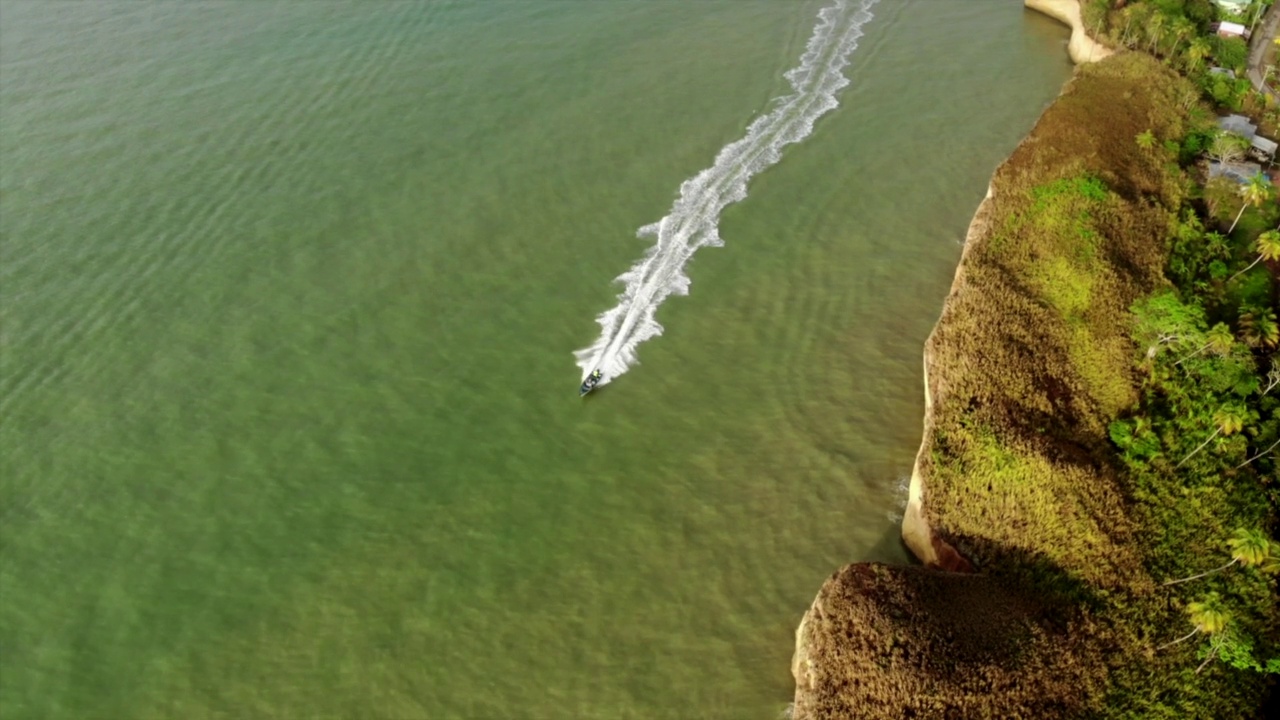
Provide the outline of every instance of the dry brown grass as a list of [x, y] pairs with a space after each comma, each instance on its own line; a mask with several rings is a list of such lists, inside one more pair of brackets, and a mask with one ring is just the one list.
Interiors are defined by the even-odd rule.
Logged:
[[864, 720], [911, 718], [1041, 718], [1080, 717], [1099, 710], [1097, 699], [1105, 682], [1105, 668], [1076, 660], [1094, 655], [1088, 619], [1072, 607], [991, 576], [945, 573], [920, 568], [864, 564], [847, 566], [825, 583], [803, 626], [801, 642], [818, 662], [804, 663], [799, 677], [794, 718], [858, 718]]
[[922, 464], [928, 521], [980, 565], [996, 563], [1014, 550], [1045, 558], [1070, 575], [1106, 589], [1146, 585], [1106, 426], [1138, 398], [1127, 307], [1164, 283], [1165, 241], [1182, 198], [1181, 174], [1163, 149], [1142, 150], [1134, 138], [1149, 129], [1161, 140], [1180, 138], [1185, 120], [1174, 109], [1184, 81], [1145, 56], [1126, 54], [1083, 69], [993, 178], [989, 232], [972, 240], [941, 320], [928, 345], [934, 414], [930, 456]]
[[[1124, 53], [1082, 69], [992, 180], [993, 193], [971, 238], [939, 323], [926, 348], [933, 412], [920, 462], [926, 520], [942, 537], [975, 562], [982, 576], [867, 565], [847, 566], [825, 584], [800, 633], [796, 718], [976, 718], [1142, 716], [1153, 692], [1178, 692], [1149, 673], [1165, 661], [1150, 654], [1150, 616], [1176, 623], [1181, 615], [1157, 594], [1138, 539], [1152, 532], [1126, 498], [1125, 476], [1106, 433], [1109, 424], [1139, 399], [1128, 307], [1165, 285], [1166, 242], [1187, 189], [1172, 153], [1159, 147], [1143, 150], [1135, 137], [1150, 129], [1159, 141], [1181, 139], [1188, 121], [1178, 102], [1190, 91], [1187, 82], [1144, 54]], [[1211, 694], [1199, 711], [1226, 718], [1229, 699], [1214, 705]]]

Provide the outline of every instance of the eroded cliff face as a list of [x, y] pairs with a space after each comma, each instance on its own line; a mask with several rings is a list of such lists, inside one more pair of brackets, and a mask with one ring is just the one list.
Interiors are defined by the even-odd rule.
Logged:
[[799, 627], [792, 671], [796, 681], [794, 719], [938, 717], [1073, 718], [1099, 711], [1111, 671], [1138, 661], [1140, 652], [1096, 599], [1107, 593], [1141, 596], [1154, 586], [1143, 567], [1106, 431], [1107, 423], [1137, 397], [1127, 307], [1163, 284], [1164, 237], [1182, 199], [1167, 158], [1142, 151], [1132, 138], [1147, 129], [1162, 137], [1181, 137], [1180, 117], [1163, 112], [1185, 88], [1180, 80], [1146, 56], [1124, 54], [1079, 72], [1009, 159], [998, 168], [970, 226], [951, 290], [924, 353], [926, 414], [903, 523], [903, 540], [925, 566], [847, 565], [827, 580]]
[[[934, 358], [933, 349], [937, 328], [926, 344], [923, 356], [924, 368], [925, 414], [923, 439], [912, 470], [902, 529], [903, 540], [914, 556], [927, 566], [949, 571], [970, 572], [973, 564], [933, 530], [925, 518], [924, 503], [925, 487], [920, 467], [922, 458], [932, 445], [933, 421], [933, 401], [930, 379]], [[1078, 0], [1024, 0], [1025, 6], [1043, 13], [1067, 25], [1072, 31], [1068, 46], [1069, 57], [1077, 64], [1097, 62], [1111, 56], [1115, 52], [1090, 38], [1084, 27]], [[977, 210], [967, 232], [964, 248], [951, 291], [952, 296], [964, 285], [965, 256], [990, 230], [993, 189], [989, 184], [987, 193]]]
[[[937, 325], [926, 342], [923, 356], [923, 375], [925, 402], [922, 441], [913, 465], [902, 526], [903, 541], [916, 558], [927, 567], [956, 572], [971, 572], [972, 564], [933, 530], [926, 518], [924, 507], [925, 486], [921, 468], [923, 460], [932, 447], [934, 428], [934, 402], [931, 379], [934, 357], [932, 350], [937, 333]], [[975, 247], [990, 230], [993, 186], [989, 185], [986, 195], [980, 204], [968, 229], [950, 295], [954, 296], [965, 283], [965, 260], [971, 248]]]

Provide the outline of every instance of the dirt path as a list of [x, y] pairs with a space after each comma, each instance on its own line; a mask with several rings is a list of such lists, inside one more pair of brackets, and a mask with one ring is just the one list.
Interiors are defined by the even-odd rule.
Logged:
[[1247, 74], [1254, 87], [1259, 91], [1267, 95], [1273, 100], [1280, 100], [1275, 90], [1264, 82], [1262, 67], [1268, 48], [1277, 34], [1277, 27], [1280, 23], [1280, 3], [1273, 3], [1251, 37], [1247, 69]]

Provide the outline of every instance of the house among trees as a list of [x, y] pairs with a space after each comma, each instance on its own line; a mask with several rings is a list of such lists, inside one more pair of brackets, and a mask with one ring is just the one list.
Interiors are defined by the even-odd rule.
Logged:
[[1249, 30], [1242, 24], [1224, 21], [1217, 24], [1216, 31], [1217, 35], [1222, 38], [1231, 38], [1236, 37], [1245, 39], [1249, 38], [1250, 34]]
[[1251, 146], [1248, 152], [1249, 156], [1258, 160], [1269, 164], [1274, 162], [1275, 157], [1278, 146], [1277, 142], [1256, 134], [1251, 140]]
[[1218, 123], [1219, 128], [1223, 131], [1239, 135], [1247, 139], [1253, 138], [1257, 131], [1257, 125], [1246, 116], [1238, 114], [1233, 114], [1219, 118]]
[[1278, 146], [1275, 141], [1257, 134], [1257, 125], [1244, 115], [1232, 114], [1219, 119], [1218, 124], [1220, 130], [1242, 137], [1250, 143], [1246, 154], [1259, 162], [1270, 164], [1274, 161]]
[[1208, 179], [1224, 177], [1241, 184], [1248, 183], [1250, 179], [1262, 172], [1261, 164], [1253, 162], [1224, 162], [1210, 161], [1208, 168]]

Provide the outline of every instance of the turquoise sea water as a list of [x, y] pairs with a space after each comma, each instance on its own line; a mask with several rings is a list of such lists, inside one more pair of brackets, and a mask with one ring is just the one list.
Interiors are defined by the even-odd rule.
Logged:
[[825, 577], [848, 560], [905, 560], [896, 525], [921, 420], [920, 352], [951, 279], [964, 230], [990, 175], [1066, 79], [1065, 29], [1009, 0], [880, 0], [853, 55], [840, 103], [719, 217], [724, 248], [701, 250], [686, 267], [691, 291], [660, 306], [665, 334], [638, 347], [639, 366], [582, 402], [573, 352], [598, 337], [597, 315], [615, 305], [616, 278], [650, 247], [635, 231], [667, 214], [680, 188], [784, 94], [823, 0], [499, 0], [444, 2], [18, 2], [0, 1], [0, 718], [774, 718], [790, 699], [793, 629]]

